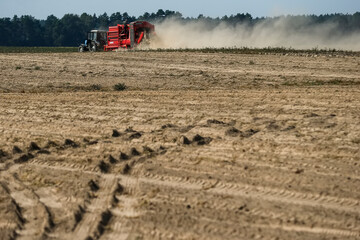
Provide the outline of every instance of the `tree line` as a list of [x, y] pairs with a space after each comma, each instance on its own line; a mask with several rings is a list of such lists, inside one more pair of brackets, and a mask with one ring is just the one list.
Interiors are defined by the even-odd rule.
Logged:
[[214, 18], [206, 17], [201, 14], [197, 17], [184, 17], [180, 12], [160, 9], [155, 13], [150, 13], [146, 12], [142, 15], [137, 17], [131, 16], [126, 12], [122, 13], [118, 12], [111, 14], [110, 16], [106, 13], [97, 16], [85, 13], [80, 15], [72, 14], [66, 14], [61, 18], [51, 15], [44, 20], [40, 20], [28, 15], [18, 17], [16, 15], [12, 18], [0, 18], [0, 46], [76, 46], [84, 40], [88, 31], [94, 29], [106, 29], [110, 26], [118, 24], [128, 23], [138, 20], [143, 20], [151, 22], [155, 24], [170, 19], [174, 19], [185, 23], [202, 21], [206, 23], [207, 28], [211, 28], [223, 23], [235, 26], [238, 24], [244, 24], [250, 28], [256, 26], [257, 23], [270, 24], [281, 18], [286, 20], [286, 24], [295, 30], [308, 26], [314, 26], [326, 23], [336, 24], [336, 34], [345, 34], [360, 33], [360, 11], [353, 14], [342, 14], [308, 15], [254, 18], [248, 13]]

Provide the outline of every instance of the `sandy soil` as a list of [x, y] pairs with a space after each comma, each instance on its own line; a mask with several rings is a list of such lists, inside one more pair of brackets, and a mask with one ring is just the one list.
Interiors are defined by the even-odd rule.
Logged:
[[[0, 239], [360, 239], [360, 57], [343, 56], [245, 55], [191, 53], [125, 52], [126, 53], [0, 54]], [[125, 83], [129, 89], [119, 92], [111, 88], [118, 83]]]

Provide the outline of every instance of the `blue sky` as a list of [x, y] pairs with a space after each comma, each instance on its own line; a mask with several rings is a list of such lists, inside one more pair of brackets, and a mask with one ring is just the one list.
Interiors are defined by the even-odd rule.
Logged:
[[43, 19], [52, 14], [58, 17], [62, 17], [66, 13], [80, 14], [84, 12], [91, 14], [101, 14], [105, 12], [109, 14], [116, 12], [127, 12], [131, 15], [137, 16], [141, 15], [145, 12], [156, 12], [158, 9], [179, 11], [185, 16], [196, 17], [200, 14], [207, 16], [215, 17], [240, 13], [249, 13], [255, 17], [270, 16], [275, 16], [285, 14], [307, 14], [348, 13], [352, 14], [356, 12], [360, 12], [360, 0], [222, 0], [218, 1], [204, 0], [142, 0], [132, 1], [108, 0], [102, 1], [96, 0], [0, 0], [0, 17], [12, 17], [15, 15], [31, 15], [39, 19]]

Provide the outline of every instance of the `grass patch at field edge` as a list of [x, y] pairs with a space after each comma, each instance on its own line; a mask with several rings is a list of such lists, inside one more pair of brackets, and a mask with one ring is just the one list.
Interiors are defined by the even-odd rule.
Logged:
[[14, 47], [0, 46], [0, 53], [60, 53], [73, 52], [77, 52], [77, 47]]

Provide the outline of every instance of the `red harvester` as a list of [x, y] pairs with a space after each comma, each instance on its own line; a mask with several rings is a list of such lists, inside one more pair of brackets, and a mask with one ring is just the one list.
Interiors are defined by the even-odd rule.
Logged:
[[137, 46], [141, 43], [148, 43], [151, 38], [155, 33], [155, 29], [154, 25], [150, 24], [149, 22], [143, 21], [136, 21], [129, 24], [120, 25], [114, 26], [110, 26], [107, 35], [107, 43], [104, 47], [104, 51], [112, 51], [120, 48], [131, 49]]

